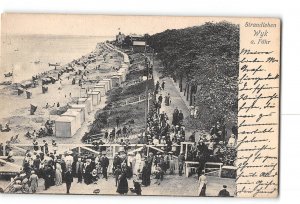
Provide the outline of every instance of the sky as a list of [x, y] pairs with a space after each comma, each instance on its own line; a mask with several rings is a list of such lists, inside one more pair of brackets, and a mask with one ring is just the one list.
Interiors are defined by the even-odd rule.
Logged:
[[9, 34], [21, 34], [25, 35], [29, 34], [56, 35], [74, 35], [97, 36], [115, 36], [119, 28], [122, 33], [128, 34], [132, 33], [141, 34], [154, 34], [169, 29], [176, 29], [194, 26], [201, 25], [208, 21], [218, 21], [217, 18], [190, 17], [152, 16], [115, 16], [93, 15], [43, 14], [20, 14], [4, 13], [1, 18], [2, 30], [1, 28], [2, 35]]

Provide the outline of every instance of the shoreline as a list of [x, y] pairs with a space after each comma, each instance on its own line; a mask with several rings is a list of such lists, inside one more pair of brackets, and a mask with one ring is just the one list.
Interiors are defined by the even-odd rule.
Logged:
[[[115, 59], [120, 57], [115, 51], [107, 49], [104, 42], [99, 42], [93, 50], [86, 54], [74, 60], [59, 68], [51, 70], [37, 80], [40, 82], [43, 77], [56, 75], [69, 64], [74, 64], [75, 61], [81, 62], [86, 60], [88, 61], [88, 56], [98, 53], [95, 62], [88, 62], [85, 70], [86, 76], [77, 75], [78, 70], [83, 68], [79, 65], [74, 65], [74, 71], [65, 73], [62, 74], [61, 79], [52, 84], [46, 85], [50, 90], [45, 94], [41, 94], [41, 82], [35, 88], [28, 88], [28, 90], [32, 92], [32, 99], [26, 99], [23, 95], [19, 96], [16, 93], [17, 88], [22, 83], [14, 83], [10, 85], [3, 85], [1, 88], [1, 96], [0, 103], [4, 107], [0, 112], [1, 117], [0, 122], [3, 126], [8, 123], [12, 130], [9, 132], [1, 132], [1, 142], [5, 143], [8, 140], [13, 136], [18, 135], [21, 143], [31, 143], [32, 139], [27, 138], [23, 135], [28, 131], [32, 132], [34, 130], [38, 131], [40, 127], [43, 127], [44, 122], [52, 117], [56, 117], [50, 112], [54, 112], [67, 105], [68, 103], [76, 101], [81, 95], [81, 89], [77, 82], [74, 86], [71, 79], [74, 78], [78, 81], [82, 77], [85, 81], [84, 87], [88, 88], [92, 85], [91, 81], [95, 78], [96, 81], [109, 75], [113, 75], [115, 71], [110, 68], [112, 67], [121, 65], [121, 59]], [[44, 138], [45, 140], [54, 139], [59, 142], [81, 142], [81, 136], [77, 133], [71, 138], [58, 138], [54, 136], [47, 136], [38, 139], [40, 144]], [[28, 109], [32, 103], [36, 104], [39, 107], [34, 115], [29, 115]], [[44, 107], [48, 102], [50, 106], [54, 103], [59, 102], [61, 107], [54, 106], [47, 109]], [[89, 123], [94, 121], [86, 121], [86, 127], [81, 129], [89, 129]], [[9, 103], [13, 100], [14, 102], [14, 107], [9, 107]], [[97, 65], [101, 65], [101, 69], [95, 69]], [[91, 114], [91, 119], [94, 119], [94, 114]], [[33, 80], [24, 80], [24, 82]]]

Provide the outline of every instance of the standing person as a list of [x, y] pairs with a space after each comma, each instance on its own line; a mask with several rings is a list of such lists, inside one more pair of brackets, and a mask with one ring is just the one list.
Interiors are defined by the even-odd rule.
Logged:
[[67, 194], [71, 193], [70, 192], [71, 185], [73, 181], [73, 177], [71, 172], [71, 168], [68, 168], [66, 173], [65, 174], [65, 178], [66, 184]]
[[114, 173], [115, 175], [115, 186], [117, 187], [119, 184], [119, 178], [122, 173], [121, 166], [117, 166], [117, 168], [116, 168]]
[[178, 114], [178, 121], [181, 125], [182, 124], [184, 117], [184, 116], [182, 112], [182, 110], [180, 110]]
[[150, 178], [151, 174], [150, 175], [151, 167], [147, 166], [149, 165], [147, 161], [145, 161], [145, 164], [142, 170], [142, 185], [145, 186], [149, 186], [151, 182]]
[[171, 175], [174, 174], [175, 170], [175, 160], [173, 156], [173, 152], [169, 152], [169, 170]]
[[93, 169], [91, 164], [91, 160], [90, 159], [86, 159], [86, 161], [84, 171], [84, 183], [88, 185], [92, 183], [92, 178], [91, 174]]
[[65, 160], [67, 170], [70, 166], [71, 169], [74, 159], [72, 155], [74, 153], [71, 151], [67, 151], [66, 155], [67, 153], [67, 155], [64, 160]]
[[223, 189], [219, 192], [218, 197], [230, 197], [230, 193], [228, 192], [226, 188], [228, 187], [225, 185], [223, 185]]
[[62, 185], [62, 170], [61, 165], [58, 161], [56, 164], [55, 175], [55, 185], [57, 186]]
[[30, 187], [32, 193], [36, 193], [36, 192], [38, 185], [38, 177], [35, 173], [35, 171], [31, 171], [31, 176], [29, 177]]
[[205, 175], [204, 176], [204, 172], [202, 172], [201, 176], [199, 178], [199, 185], [198, 192], [198, 196], [203, 197], [207, 196], [206, 195], [206, 191], [207, 179]]
[[76, 163], [76, 173], [78, 180], [77, 184], [78, 183], [82, 183], [83, 168], [83, 162], [81, 161], [81, 157], [79, 157], [77, 162]]
[[55, 140], [52, 140], [52, 147], [53, 151], [57, 151], [57, 144]]
[[165, 86], [165, 81], [163, 81], [161, 85], [162, 90], [164, 90]]
[[183, 166], [184, 166], [185, 158], [184, 153], [180, 153], [180, 155], [178, 157], [178, 164], [179, 172], [179, 176], [182, 176]]
[[119, 128], [120, 118], [118, 115], [116, 118], [116, 122], [117, 130]]
[[106, 152], [103, 152], [102, 155], [101, 162], [102, 172], [103, 174], [103, 178], [107, 179], [106, 180], [106, 182], [108, 178], [107, 175], [107, 169], [109, 165], [109, 160], [106, 156]]
[[167, 96], [165, 96], [165, 106], [169, 106], [171, 103], [170, 96], [169, 92]]
[[163, 99], [162, 94], [160, 94], [158, 98], [158, 102], [160, 102], [160, 105], [162, 103]]
[[118, 193], [123, 195], [128, 193], [128, 182], [126, 177], [126, 173], [125, 171], [123, 172], [122, 173], [119, 180], [119, 184], [117, 190]]
[[38, 151], [39, 150], [38, 143], [35, 138], [33, 141], [33, 147], [34, 151]]
[[135, 164], [133, 170], [133, 174], [137, 175], [139, 174], [141, 170], [142, 160], [140, 152], [136, 152], [135, 159]]
[[156, 86], [155, 94], [156, 93], [157, 94], [160, 88], [160, 84], [159, 81], [157, 81]]
[[42, 147], [42, 151], [44, 154], [48, 154], [49, 149], [48, 148], [48, 143], [45, 141], [47, 140], [43, 140], [44, 145]]
[[33, 161], [33, 169], [40, 177], [40, 165], [41, 163], [40, 156], [41, 155], [37, 154], [35, 159]]
[[173, 112], [173, 116], [172, 123], [174, 126], [178, 125], [179, 119], [179, 112], [177, 107], [176, 107]]
[[47, 190], [51, 185], [51, 177], [52, 171], [51, 166], [47, 165], [44, 167], [44, 182], [45, 190]]

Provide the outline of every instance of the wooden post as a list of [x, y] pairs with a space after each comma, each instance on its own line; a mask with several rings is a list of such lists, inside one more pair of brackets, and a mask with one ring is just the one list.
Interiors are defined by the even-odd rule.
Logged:
[[149, 155], [149, 146], [147, 146], [147, 158]]
[[3, 145], [3, 156], [6, 156], [6, 147], [5, 149], [6, 145]]
[[188, 146], [188, 144], [186, 144], [185, 155], [185, 160], [187, 158]]
[[184, 144], [180, 143], [180, 153], [183, 152], [183, 145]]

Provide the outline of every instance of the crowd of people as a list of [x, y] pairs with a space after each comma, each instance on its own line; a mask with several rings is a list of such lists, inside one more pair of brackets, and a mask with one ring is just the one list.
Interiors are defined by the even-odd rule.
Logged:
[[[236, 157], [236, 135], [232, 134], [228, 140], [225, 138], [226, 132], [224, 127], [219, 121], [213, 126], [208, 134], [200, 135], [196, 142], [196, 131], [189, 136], [186, 135], [185, 126], [183, 122], [185, 117], [182, 111], [176, 107], [173, 111], [171, 119], [161, 106], [171, 106], [171, 98], [168, 92], [164, 98], [159, 92], [166, 89], [164, 80], [161, 84], [157, 82], [155, 88], [155, 95], [158, 97], [154, 100], [153, 108], [149, 112], [147, 119], [147, 129], [138, 138], [138, 144], [145, 144], [140, 150], [135, 150], [130, 147], [129, 133], [129, 129], [126, 125], [121, 128], [117, 117], [116, 121], [117, 125], [111, 132], [106, 131], [104, 136], [105, 142], [102, 140], [92, 143], [94, 145], [93, 149], [100, 153], [98, 154], [81, 154], [77, 152], [68, 151], [63, 154], [57, 153], [57, 144], [53, 139], [51, 151], [48, 144], [44, 139], [43, 145], [39, 145], [35, 137], [33, 140], [33, 151], [27, 151], [22, 165], [22, 170], [14, 179], [13, 192], [20, 191], [30, 193], [35, 193], [39, 184], [39, 179], [43, 179], [44, 189], [46, 190], [52, 186], [66, 184], [66, 194], [71, 192], [71, 185], [74, 179], [79, 183], [83, 183], [87, 185], [97, 184], [100, 179], [107, 180], [111, 175], [115, 180], [116, 192], [120, 194], [127, 194], [129, 190], [138, 195], [142, 195], [142, 187], [146, 187], [154, 184], [160, 185], [163, 181], [165, 175], [170, 175], [177, 174], [182, 177], [184, 170], [184, 165], [185, 161], [198, 161], [197, 171], [199, 184], [197, 195], [202, 196], [206, 196], [206, 186], [208, 182], [204, 172], [205, 162], [221, 162], [225, 165], [234, 165], [234, 161]], [[102, 145], [110, 141], [115, 143], [120, 136], [125, 137], [117, 142], [122, 146], [111, 161], [106, 155], [109, 149]], [[181, 151], [181, 142], [188, 142], [192, 142], [192, 146], [187, 146], [187, 155]], [[218, 196], [230, 196], [229, 192], [225, 189], [228, 187], [224, 185]], [[159, 148], [149, 150], [146, 145], [157, 145]], [[133, 184], [133, 188], [129, 188], [128, 180], [132, 180]], [[110, 176], [107, 172], [111, 172]]]

